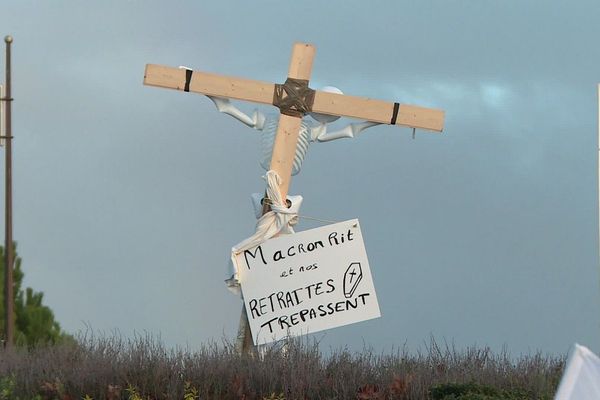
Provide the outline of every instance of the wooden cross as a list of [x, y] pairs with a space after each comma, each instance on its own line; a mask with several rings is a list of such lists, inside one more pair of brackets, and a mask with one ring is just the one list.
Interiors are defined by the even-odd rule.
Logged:
[[282, 179], [280, 190], [284, 200], [289, 188], [294, 157], [299, 134], [302, 116], [309, 112], [355, 118], [380, 123], [441, 132], [444, 124], [444, 111], [390, 102], [312, 90], [308, 86], [316, 47], [309, 44], [296, 43], [293, 47], [286, 83], [276, 84], [158, 65], [148, 64], [145, 71], [144, 81], [145, 85], [167, 88], [213, 96], [279, 106], [281, 114], [273, 148], [270, 169], [276, 171]]
[[[309, 112], [329, 115], [350, 117], [380, 123], [441, 132], [444, 124], [444, 111], [384, 101], [313, 90], [308, 87], [316, 47], [309, 44], [296, 43], [293, 48], [286, 83], [278, 84], [225, 76], [179, 68], [147, 64], [143, 83], [147, 85], [198, 93], [214, 97], [227, 98], [274, 105], [280, 108], [279, 124], [273, 147], [270, 166], [281, 178], [280, 190], [282, 199], [286, 199], [290, 182], [294, 158], [303, 116]], [[244, 333], [239, 344], [243, 353], [249, 352], [252, 345], [252, 341], [247, 317], [243, 308], [240, 330]], [[263, 213], [269, 209], [264, 205]]]

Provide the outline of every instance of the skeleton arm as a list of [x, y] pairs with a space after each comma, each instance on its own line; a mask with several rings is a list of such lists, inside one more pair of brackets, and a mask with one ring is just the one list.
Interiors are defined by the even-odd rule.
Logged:
[[216, 97], [212, 96], [207, 96], [212, 100], [216, 107], [218, 111], [229, 115], [240, 121], [246, 125], [252, 128], [259, 130], [263, 130], [265, 121], [265, 115], [259, 111], [255, 110], [252, 117], [248, 116], [232, 104], [229, 99]]
[[[353, 138], [357, 136], [364, 130], [380, 124], [381, 123], [367, 121], [359, 123], [352, 123], [339, 130], [327, 133], [327, 124], [322, 123], [312, 128], [310, 133], [311, 141], [315, 141], [324, 142], [342, 138]], [[244, 113], [232, 104], [229, 99], [211, 96], [207, 96], [212, 100], [219, 112], [227, 114], [231, 116], [252, 128], [262, 131], [264, 128], [266, 117], [262, 112], [255, 110], [251, 117]]]
[[[263, 114], [257, 110], [255, 110], [252, 117], [250, 117], [233, 105], [231, 104], [230, 100], [226, 98], [222, 98], [211, 96], [207, 96], [212, 100], [216, 107], [218, 111], [229, 115], [240, 121], [246, 125], [252, 128], [259, 130], [263, 130], [264, 126], [265, 118], [264, 114]], [[180, 69], [191, 70], [191, 69], [185, 66], [179, 66]]]
[[311, 129], [311, 141], [315, 141], [324, 142], [338, 139], [343, 138], [351, 138], [355, 137], [360, 134], [363, 130], [381, 124], [376, 122], [365, 121], [360, 123], [354, 123], [350, 124], [339, 130], [332, 132], [327, 132], [327, 124], [320, 124], [312, 128]]

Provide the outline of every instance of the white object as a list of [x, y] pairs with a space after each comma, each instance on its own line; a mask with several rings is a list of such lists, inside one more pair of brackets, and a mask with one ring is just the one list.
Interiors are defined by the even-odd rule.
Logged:
[[289, 235], [283, 235], [266, 241], [257, 246], [235, 254], [233, 260], [237, 268], [254, 344], [259, 345], [285, 338], [319, 331], [379, 317], [381, 315], [358, 220], [355, 219]]
[[270, 201], [270, 211], [262, 215], [262, 197], [258, 194], [253, 194], [252, 199], [257, 219], [256, 230], [254, 234], [248, 238], [237, 244], [232, 248], [231, 259], [229, 266], [229, 278], [225, 281], [229, 290], [236, 294], [240, 294], [239, 270], [233, 258], [238, 254], [261, 244], [266, 240], [279, 234], [290, 234], [294, 233], [293, 227], [297, 222], [299, 209], [303, 200], [301, 196], [288, 196], [287, 199], [291, 203], [290, 208], [283, 204], [283, 200], [279, 190], [280, 178], [278, 174], [274, 171], [268, 171], [265, 177], [267, 184], [267, 196]]
[[[341, 129], [327, 133], [327, 124], [338, 119], [340, 117], [314, 113], [309, 114], [319, 123], [317, 125], [311, 124], [304, 119], [302, 121], [293, 166], [292, 175], [296, 175], [300, 171], [302, 164], [310, 143], [315, 141], [324, 142], [344, 138], [352, 138], [356, 136], [366, 129], [379, 124], [380, 123], [367, 121], [358, 123], [352, 123], [345, 126]], [[261, 165], [265, 170], [269, 170], [273, 145], [278, 125], [278, 114], [267, 116], [256, 109], [250, 117], [233, 105], [229, 99], [210, 96], [206, 96], [212, 100], [219, 112], [224, 113], [233, 117], [248, 126], [261, 132], [262, 152]], [[337, 88], [326, 86], [321, 90], [341, 94], [343, 93]]]
[[596, 400], [600, 399], [600, 358], [587, 348], [576, 343], [574, 349], [568, 361], [560, 384], [554, 399], [557, 400]]

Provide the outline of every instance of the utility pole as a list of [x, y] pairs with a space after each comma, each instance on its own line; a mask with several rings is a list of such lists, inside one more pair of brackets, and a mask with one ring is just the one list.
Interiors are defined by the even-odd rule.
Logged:
[[9, 34], [4, 38], [6, 45], [6, 64], [5, 95], [2, 101], [5, 107], [5, 141], [6, 145], [5, 164], [5, 286], [4, 290], [5, 310], [5, 347], [9, 347], [13, 345], [14, 341], [13, 284], [13, 250], [12, 245], [13, 241], [12, 234], [12, 151], [11, 144], [12, 140], [11, 119], [11, 104], [12, 100], [11, 93], [11, 44], [13, 39]]

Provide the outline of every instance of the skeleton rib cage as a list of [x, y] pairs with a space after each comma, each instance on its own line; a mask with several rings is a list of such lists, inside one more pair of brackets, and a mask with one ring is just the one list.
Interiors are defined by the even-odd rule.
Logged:
[[[270, 166], [274, 141], [277, 132], [278, 122], [277, 118], [270, 116], [266, 119], [262, 132], [261, 130], [261, 158], [260, 165], [267, 171]], [[310, 125], [302, 119], [300, 131], [294, 157], [293, 164], [292, 175], [297, 175], [300, 171], [310, 143]]]

